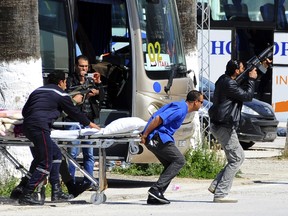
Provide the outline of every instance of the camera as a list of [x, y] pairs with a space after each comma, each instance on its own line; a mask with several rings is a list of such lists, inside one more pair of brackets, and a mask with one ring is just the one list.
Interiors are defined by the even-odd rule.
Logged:
[[92, 78], [93, 78], [93, 73], [87, 73], [87, 77]]

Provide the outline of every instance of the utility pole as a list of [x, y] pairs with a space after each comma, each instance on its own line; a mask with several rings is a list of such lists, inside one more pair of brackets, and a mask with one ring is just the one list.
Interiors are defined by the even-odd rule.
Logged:
[[[202, 88], [202, 89], [198, 89], [203, 93], [203, 87], [207, 81], [204, 80], [203, 77], [207, 78], [208, 82], [210, 79], [210, 0], [203, 0], [197, 2], [197, 22], [198, 40], [199, 45], [198, 43], [199, 50], [198, 48], [199, 68], [199, 75], [200, 83], [203, 83]], [[203, 140], [206, 136], [209, 144], [211, 140], [210, 131], [210, 119], [207, 112], [207, 114], [201, 115], [200, 124], [201, 122], [201, 128], [202, 138]], [[210, 101], [210, 94], [208, 94], [206, 99], [207, 99], [209, 103], [205, 105], [203, 105], [206, 111], [208, 109]], [[210, 85], [205, 85], [209, 88], [210, 88]], [[207, 90], [210, 92], [210, 89]]]

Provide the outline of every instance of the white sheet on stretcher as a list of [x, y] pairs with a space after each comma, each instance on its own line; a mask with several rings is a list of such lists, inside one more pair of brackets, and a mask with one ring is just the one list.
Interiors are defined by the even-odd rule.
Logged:
[[87, 136], [91, 135], [91, 138], [101, 138], [101, 134], [102, 135], [106, 137], [119, 137], [124, 135], [124, 134], [128, 136], [132, 134], [139, 134], [144, 128], [147, 123], [147, 122], [137, 117], [127, 117], [123, 118], [120, 118], [116, 120], [113, 121], [104, 128], [101, 128], [101, 130], [87, 128], [85, 129], [81, 129], [81, 131], [77, 130], [54, 130], [50, 133], [52, 138], [65, 139], [75, 139], [82, 135], [83, 136]]
[[[125, 135], [126, 136], [134, 135], [134, 136], [140, 133], [144, 128], [147, 122], [137, 117], [124, 117], [126, 118], [122, 118], [115, 120], [100, 130], [92, 128], [87, 128], [79, 130], [52, 130], [51, 133], [51, 138], [58, 139], [76, 139], [80, 137], [78, 136], [91, 136], [91, 138], [100, 138], [105, 136], [106, 138], [109, 137], [119, 137]], [[14, 134], [5, 134], [2, 139], [27, 139], [24, 137], [15, 137]], [[67, 124], [67, 122], [57, 122], [60, 123], [57, 125], [64, 125], [63, 123], [67, 125], [71, 124], [71, 122]], [[75, 122], [78, 124], [80, 123]], [[1, 139], [1, 134], [0, 137]]]
[[86, 128], [88, 129], [81, 129], [80, 133], [79, 130], [52, 130], [51, 133], [51, 138], [56, 139], [76, 139], [80, 137], [78, 136], [89, 136], [93, 139], [94, 138], [99, 138], [103, 137], [107, 138], [111, 137], [112, 138], [117, 137], [130, 136], [137, 135], [141, 132], [139, 130], [135, 130], [124, 133], [120, 133], [110, 134], [109, 135], [102, 133], [104, 132], [102, 128], [101, 130]]
[[84, 128], [86, 129], [76, 130], [52, 130], [51, 133], [51, 138], [58, 139], [64, 138], [65, 139], [76, 139], [80, 137], [78, 136], [87, 136], [95, 134], [103, 134], [103, 130], [102, 129], [100, 130], [93, 128]]

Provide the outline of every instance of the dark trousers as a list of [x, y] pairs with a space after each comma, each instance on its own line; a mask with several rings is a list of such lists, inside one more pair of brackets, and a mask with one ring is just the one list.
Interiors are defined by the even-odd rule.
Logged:
[[60, 183], [59, 174], [60, 165], [62, 160], [62, 156], [61, 152], [59, 148], [53, 141], [50, 136], [50, 131], [41, 130], [40, 128], [30, 127], [24, 127], [24, 131], [25, 135], [29, 140], [33, 142], [34, 147], [31, 148], [31, 152], [33, 156], [33, 161], [31, 162], [30, 171], [32, 175], [27, 184], [26, 187], [32, 193], [36, 187], [42, 182], [46, 179], [46, 178], [50, 173], [49, 180], [52, 185], [58, 184]]
[[[73, 179], [69, 172], [68, 167], [67, 161], [63, 158], [61, 163], [59, 172], [61, 176], [61, 178], [65, 185], [67, 183], [74, 180]], [[24, 175], [26, 176], [22, 177], [21, 181], [19, 185], [25, 186], [28, 182], [31, 176], [28, 174], [30, 176]], [[29, 173], [33, 173], [36, 168], [36, 165], [31, 163], [29, 170]], [[50, 173], [50, 178], [54, 179], [58, 177], [57, 176], [53, 177], [53, 173]], [[33, 147], [29, 150], [31, 150]], [[32, 154], [33, 156], [33, 153]], [[34, 156], [33, 157], [34, 159]]]
[[151, 142], [146, 145], [149, 150], [153, 153], [162, 164], [164, 168], [158, 180], [152, 187], [164, 193], [169, 185], [172, 179], [178, 174], [181, 169], [185, 164], [185, 158], [183, 155], [175, 145], [173, 142], [170, 142], [163, 144], [157, 133], [153, 138], [151, 144]]

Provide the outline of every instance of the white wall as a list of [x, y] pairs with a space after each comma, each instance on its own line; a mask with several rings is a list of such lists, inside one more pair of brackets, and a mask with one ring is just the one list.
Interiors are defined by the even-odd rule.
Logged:
[[[38, 87], [43, 85], [41, 59], [35, 60], [30, 60], [22, 61], [0, 62], [0, 110], [21, 110], [25, 103], [29, 95], [32, 91]], [[21, 178], [21, 172], [15, 169], [14, 165], [8, 160], [0, 152], [0, 162], [1, 166], [0, 171], [0, 183], [12, 176]], [[29, 147], [7, 147], [12, 156], [14, 156], [28, 171], [32, 158]]]

